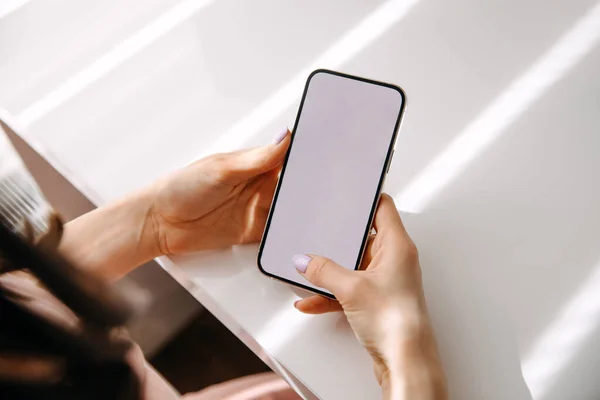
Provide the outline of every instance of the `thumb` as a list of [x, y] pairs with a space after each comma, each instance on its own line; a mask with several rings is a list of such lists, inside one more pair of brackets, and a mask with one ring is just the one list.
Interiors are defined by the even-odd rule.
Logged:
[[348, 281], [354, 278], [353, 272], [343, 267], [329, 259], [321, 256], [307, 255], [300, 254], [293, 257], [293, 262], [296, 268], [308, 281], [314, 285], [328, 290], [338, 297], [336, 293], [340, 293], [348, 285]]

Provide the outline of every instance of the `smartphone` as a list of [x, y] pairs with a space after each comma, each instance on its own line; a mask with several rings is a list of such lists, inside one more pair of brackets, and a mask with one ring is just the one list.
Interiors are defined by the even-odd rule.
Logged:
[[285, 159], [258, 253], [258, 268], [268, 276], [334, 299], [330, 292], [312, 285], [297, 272], [292, 262], [293, 254], [315, 254], [327, 257], [347, 269], [359, 269], [385, 178], [393, 156], [393, 151], [406, 100], [403, 90], [397, 86], [328, 70], [319, 69], [311, 73], [306, 84], [293, 130], [289, 149]]

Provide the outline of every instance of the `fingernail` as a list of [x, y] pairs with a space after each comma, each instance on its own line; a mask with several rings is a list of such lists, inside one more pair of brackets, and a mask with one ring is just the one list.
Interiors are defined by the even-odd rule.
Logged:
[[293, 305], [296, 309], [297, 307], [298, 302], [299, 304], [299, 300], [298, 300], [294, 302]]
[[306, 255], [302, 254], [297, 254], [292, 257], [292, 260], [294, 265], [297, 270], [303, 273], [306, 272], [308, 265], [312, 258]]
[[286, 127], [277, 134], [273, 140], [273, 144], [277, 145], [278, 144], [284, 140], [288, 133], [288, 128]]

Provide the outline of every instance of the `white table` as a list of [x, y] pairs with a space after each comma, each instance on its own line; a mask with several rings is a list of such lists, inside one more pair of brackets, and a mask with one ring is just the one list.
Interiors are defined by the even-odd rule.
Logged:
[[[396, 83], [406, 90], [409, 104], [385, 190], [395, 195], [408, 229], [419, 246], [427, 295], [454, 399], [599, 399], [600, 345], [600, 84], [600, 2], [564, 0], [498, 1], [459, 0], [321, 1], [230, 0], [198, 1], [153, 0], [132, 2], [57, 0], [28, 2], [0, 19], [0, 105], [18, 117], [25, 139], [97, 204], [102, 204], [206, 153], [266, 143], [283, 126], [292, 125], [305, 76], [316, 67], [326, 67]], [[255, 267], [256, 247], [161, 260], [165, 268], [247, 345], [313, 399], [375, 399], [381, 397], [367, 356], [340, 315], [305, 317], [291, 307], [297, 296], [289, 287], [263, 277]]]

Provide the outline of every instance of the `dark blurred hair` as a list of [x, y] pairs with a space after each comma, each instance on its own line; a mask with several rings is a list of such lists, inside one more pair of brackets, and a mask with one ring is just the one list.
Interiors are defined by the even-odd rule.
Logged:
[[0, 121], [0, 399], [139, 399], [141, 395], [140, 382], [126, 356], [134, 344], [126, 336], [122, 327], [133, 311], [126, 298], [104, 283], [84, 273], [59, 255], [57, 249], [63, 232], [61, 220], [46, 201], [3, 132], [8, 126]]

